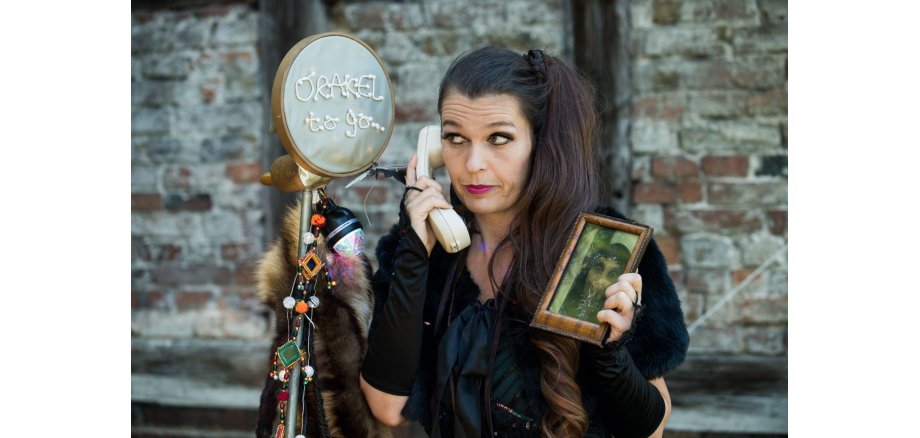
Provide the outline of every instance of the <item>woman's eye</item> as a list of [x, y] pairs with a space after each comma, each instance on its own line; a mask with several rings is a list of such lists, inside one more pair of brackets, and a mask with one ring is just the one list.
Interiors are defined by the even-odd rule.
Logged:
[[509, 143], [512, 139], [509, 137], [505, 135], [501, 134], [493, 134], [489, 139], [489, 140], [492, 144], [499, 145], [503, 145]]
[[447, 134], [442, 137], [442, 138], [450, 143], [454, 145], [458, 145], [463, 144], [464, 140], [461, 136], [454, 134]]

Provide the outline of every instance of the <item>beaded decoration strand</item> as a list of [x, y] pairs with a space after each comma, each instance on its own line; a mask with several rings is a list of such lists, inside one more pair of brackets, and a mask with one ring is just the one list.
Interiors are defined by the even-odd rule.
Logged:
[[[282, 306], [286, 309], [288, 328], [288, 340], [276, 350], [270, 376], [282, 384], [276, 395], [279, 412], [279, 423], [274, 438], [283, 438], [286, 427], [285, 415], [287, 403], [301, 403], [301, 430], [297, 438], [305, 438], [306, 428], [306, 388], [313, 381], [316, 371], [312, 364], [316, 364], [311, 356], [312, 350], [313, 332], [316, 328], [313, 319], [313, 310], [321, 305], [317, 293], [319, 276], [325, 277], [326, 291], [332, 293], [336, 283], [331, 270], [317, 255], [317, 238], [326, 220], [322, 213], [312, 214], [310, 231], [302, 235], [305, 251], [297, 260], [297, 271], [288, 296], [283, 299]], [[291, 385], [301, 384], [300, 400], [289, 400]], [[291, 382], [290, 371], [295, 366], [301, 366], [302, 378], [297, 382]], [[316, 211], [325, 212], [327, 207], [327, 200], [325, 193], [321, 190], [321, 200]], [[301, 338], [306, 341], [307, 348], [297, 344], [296, 340], [301, 330], [306, 330]], [[290, 419], [296, 428], [296, 419]]]

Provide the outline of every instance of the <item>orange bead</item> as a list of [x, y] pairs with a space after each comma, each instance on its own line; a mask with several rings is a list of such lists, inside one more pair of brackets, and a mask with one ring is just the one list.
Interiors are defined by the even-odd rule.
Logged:
[[322, 227], [325, 225], [326, 221], [325, 217], [323, 215], [316, 213], [318, 214], [313, 214], [311, 219], [311, 223], [313, 226]]
[[295, 304], [295, 309], [297, 312], [301, 314], [306, 312], [309, 310], [309, 306], [306, 302], [302, 301], [298, 301], [296, 305]]

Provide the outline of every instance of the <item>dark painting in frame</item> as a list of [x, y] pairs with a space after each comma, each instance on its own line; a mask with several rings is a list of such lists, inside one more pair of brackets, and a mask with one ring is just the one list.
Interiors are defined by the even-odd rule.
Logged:
[[654, 230], [649, 226], [634, 222], [591, 213], [582, 213], [577, 220], [533, 319], [531, 326], [600, 346], [609, 334], [609, 325], [599, 323], [596, 316], [603, 307], [606, 288], [615, 283], [621, 274], [637, 271], [639, 263]]

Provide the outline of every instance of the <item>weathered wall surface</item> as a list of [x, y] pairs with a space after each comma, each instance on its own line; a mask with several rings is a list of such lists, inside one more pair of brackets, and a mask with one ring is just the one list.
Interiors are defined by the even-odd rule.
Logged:
[[[194, 424], [190, 437], [204, 430], [238, 429], [241, 423], [252, 423], [251, 406], [257, 402], [261, 376], [266, 372], [269, 325], [268, 313], [254, 297], [252, 266], [263, 250], [263, 188], [258, 185], [260, 146], [267, 129], [262, 124], [262, 88], [258, 78], [257, 11], [247, 6], [223, 6], [184, 11], [133, 12], [132, 17], [132, 139], [132, 243], [131, 320], [132, 342], [132, 426], [136, 436], [158, 436], [167, 426], [176, 426], [176, 436]], [[163, 406], [181, 406], [173, 412]]]
[[[785, 245], [787, 234], [787, 34], [786, 1], [746, 0], [702, 0], [694, 1], [646, 0], [631, 2], [631, 39], [633, 108], [630, 146], [633, 151], [634, 217], [655, 226], [657, 239], [665, 251], [680, 290], [688, 323], [692, 322]], [[784, 355], [787, 350], [787, 276], [785, 253], [691, 335], [691, 351]]]

